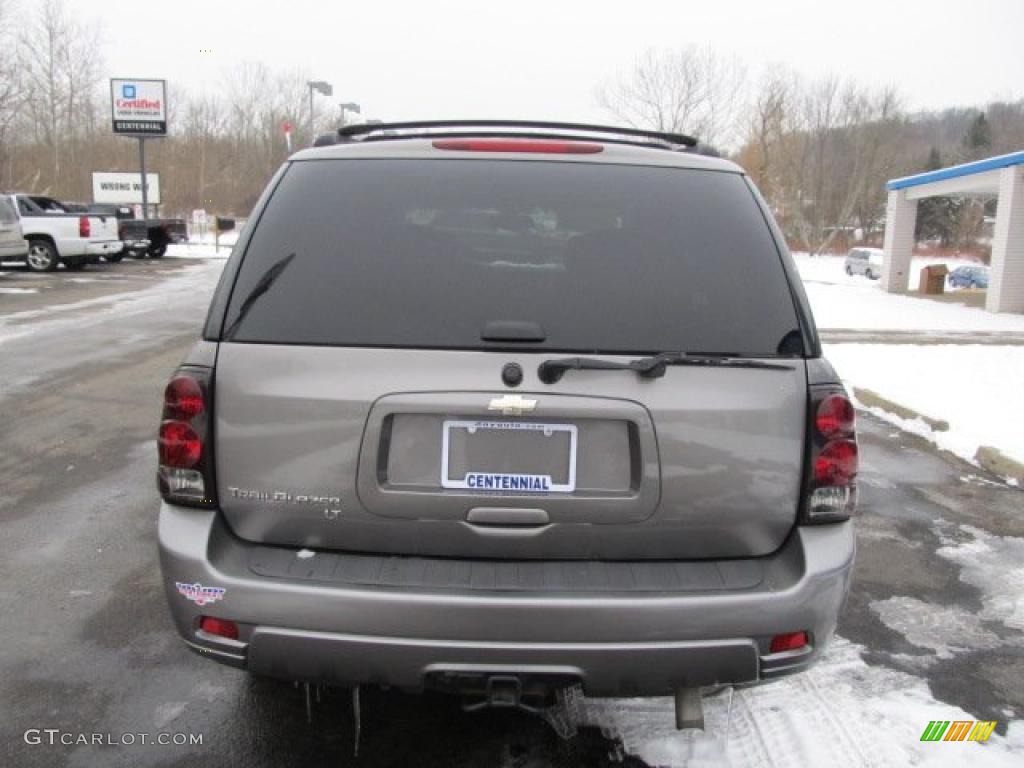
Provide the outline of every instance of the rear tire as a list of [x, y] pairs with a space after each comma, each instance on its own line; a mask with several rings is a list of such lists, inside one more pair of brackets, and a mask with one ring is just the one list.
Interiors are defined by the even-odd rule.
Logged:
[[151, 247], [149, 253], [150, 257], [155, 258], [159, 258], [163, 257], [166, 252], [167, 247], [167, 243], [165, 242], [155, 246]]
[[59, 257], [53, 244], [46, 240], [40, 239], [30, 239], [29, 251], [26, 259], [26, 263], [30, 270], [38, 272], [51, 272], [57, 269], [59, 261]]
[[865, 273], [865, 275], [869, 280], [873, 280], [877, 279], [877, 278], [873, 270], [869, 269], [867, 269]]
[[850, 266], [846, 264], [845, 269], [845, 271], [848, 276], [852, 276], [853, 272]]
[[115, 263], [119, 262], [123, 259], [124, 255], [124, 250], [115, 254], [108, 254], [104, 256], [105, 261], [109, 263]]

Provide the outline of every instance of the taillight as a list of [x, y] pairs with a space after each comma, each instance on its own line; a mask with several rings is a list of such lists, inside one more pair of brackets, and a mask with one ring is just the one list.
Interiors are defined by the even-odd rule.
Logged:
[[213, 460], [210, 442], [211, 418], [210, 414], [211, 382], [210, 373], [207, 369], [186, 367], [179, 370], [165, 388], [162, 418], [157, 439], [159, 461], [158, 476], [158, 487], [164, 499], [169, 502], [199, 506], [210, 506], [214, 504]]
[[165, 390], [165, 418], [183, 421], [189, 421], [201, 413], [205, 408], [204, 398], [200, 384], [196, 379], [188, 375], [178, 375], [171, 380]]
[[809, 460], [803, 519], [807, 523], [832, 522], [847, 519], [856, 509], [857, 495], [856, 478], [858, 471], [858, 446], [856, 441], [854, 408], [842, 387], [813, 387], [811, 393], [808, 445]]
[[89, 217], [85, 216], [79, 216], [79, 238], [88, 238], [91, 234], [91, 226]]
[[163, 466], [173, 468], [192, 468], [200, 461], [202, 450], [202, 441], [190, 425], [184, 422], [176, 421], [164, 421], [160, 427], [158, 441], [159, 462]]
[[595, 154], [603, 151], [603, 145], [585, 142], [518, 139], [447, 139], [433, 141], [433, 147], [437, 149], [463, 151], [556, 154]]
[[815, 415], [815, 427], [824, 438], [846, 434], [853, 434], [855, 417], [853, 405], [844, 394], [833, 394], [827, 396], [818, 403]]

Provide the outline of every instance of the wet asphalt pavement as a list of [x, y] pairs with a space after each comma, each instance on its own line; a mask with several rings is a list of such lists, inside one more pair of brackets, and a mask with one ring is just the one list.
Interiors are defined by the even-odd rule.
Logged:
[[[156, 554], [155, 431], [163, 385], [201, 327], [219, 263], [177, 259], [96, 266], [81, 273], [30, 274], [15, 267], [0, 269], [0, 355], [0, 766], [345, 766], [452, 766], [647, 765], [626, 751], [615, 729], [599, 722], [581, 725], [575, 738], [563, 739], [539, 717], [512, 711], [463, 712], [455, 699], [363, 690], [358, 758], [353, 758], [355, 730], [349, 692], [324, 690], [307, 724], [304, 691], [289, 684], [259, 680], [191, 654], [178, 640], [166, 611]], [[1024, 716], [1024, 628], [988, 614], [984, 583], [972, 576], [971, 563], [938, 554], [974, 531], [1012, 543], [1024, 538], [1024, 493], [868, 416], [861, 416], [862, 500], [855, 584], [839, 630], [843, 638], [864, 647], [867, 664], [909, 672], [925, 680], [933, 697], [981, 719], [1001, 721]], [[27, 729], [58, 729], [63, 734], [103, 734], [119, 741], [125, 734], [200, 734], [202, 745], [134, 745], [74, 744], [27, 744]], [[961, 647], [947, 650], [963, 630]]]

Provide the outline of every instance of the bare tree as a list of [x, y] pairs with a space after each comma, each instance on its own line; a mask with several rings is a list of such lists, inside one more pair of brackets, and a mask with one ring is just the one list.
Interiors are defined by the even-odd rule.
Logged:
[[746, 167], [760, 190], [769, 201], [773, 200], [776, 182], [774, 177], [778, 174], [776, 154], [779, 150], [798, 86], [794, 74], [780, 67], [772, 67], [763, 72], [758, 86], [747, 109], [748, 117], [747, 161]]
[[801, 86], [779, 142], [778, 154], [781, 164], [779, 198], [784, 206], [789, 230], [813, 255], [827, 250], [841, 234], [851, 234], [858, 204], [863, 208], [879, 198], [886, 171], [892, 167], [890, 149], [899, 130], [898, 99], [894, 89], [868, 90], [834, 77], [827, 77]]
[[74, 167], [77, 139], [96, 127], [97, 91], [102, 64], [97, 54], [99, 43], [99, 28], [85, 24], [69, 15], [62, 0], [42, 0], [34, 15], [24, 21], [18, 41], [17, 64], [24, 89], [34, 97], [23, 102], [21, 111], [27, 131], [39, 142], [49, 149], [51, 163], [50, 184], [61, 177], [64, 155]]
[[741, 104], [746, 72], [744, 67], [737, 59], [721, 57], [710, 49], [692, 46], [674, 51], [648, 50], [637, 59], [632, 70], [627, 76], [601, 86], [596, 95], [601, 106], [618, 119], [633, 127], [694, 134], [708, 143], [729, 142], [735, 138], [736, 120]]
[[[5, 171], [6, 186], [12, 186], [13, 166], [13, 144], [9, 135], [9, 131], [14, 120], [17, 115], [23, 92], [16, 59], [11, 56], [2, 56], [0, 60], [0, 165]], [[9, 51], [15, 48], [15, 38], [10, 7], [4, 0], [0, 0], [0, 51]]]

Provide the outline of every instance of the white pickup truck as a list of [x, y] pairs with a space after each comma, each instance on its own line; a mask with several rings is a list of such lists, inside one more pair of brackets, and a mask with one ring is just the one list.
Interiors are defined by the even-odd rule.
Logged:
[[117, 217], [94, 214], [71, 213], [57, 200], [42, 196], [16, 193], [10, 196], [15, 204], [24, 237], [30, 243], [25, 261], [33, 271], [53, 271], [62, 262], [68, 270], [83, 269], [87, 264], [97, 262], [100, 256], [118, 254], [124, 246], [119, 239]]

